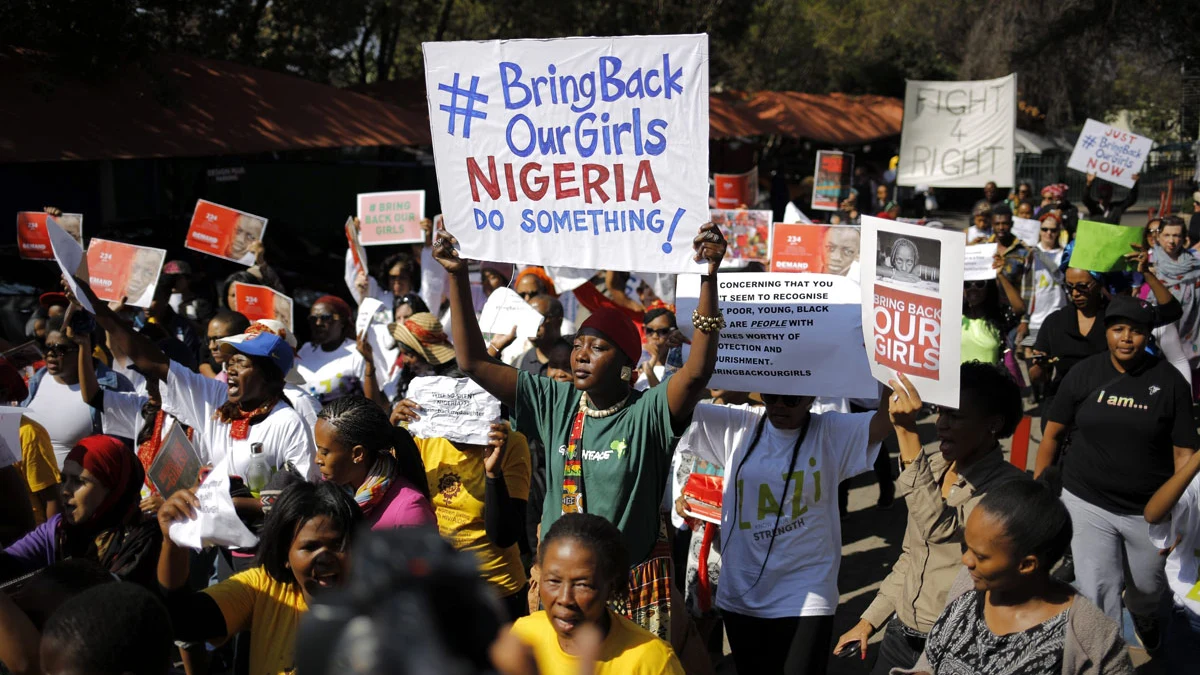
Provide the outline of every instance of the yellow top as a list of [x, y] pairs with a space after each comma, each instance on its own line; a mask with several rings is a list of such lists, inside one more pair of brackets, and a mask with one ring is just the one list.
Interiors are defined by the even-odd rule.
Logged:
[[214, 600], [223, 614], [229, 635], [249, 630], [251, 634], [249, 668], [250, 675], [289, 675], [295, 671], [294, 655], [296, 638], [300, 618], [308, 609], [300, 589], [293, 583], [285, 583], [274, 580], [261, 566], [237, 574], [224, 581], [202, 591]]
[[[501, 549], [488, 541], [484, 523], [485, 471], [482, 450], [476, 449], [462, 450], [444, 438], [414, 438], [423, 460], [440, 532], [457, 550], [473, 552], [478, 558], [481, 576], [495, 587], [502, 598], [520, 591], [527, 583], [517, 544]], [[529, 496], [531, 468], [530, 452], [525, 435], [510, 430], [500, 466], [510, 498], [528, 501]]]
[[[684, 669], [669, 644], [622, 616], [608, 610], [612, 625], [602, 645], [600, 655], [595, 665], [595, 675], [683, 675]], [[559, 644], [557, 635], [545, 611], [539, 611], [529, 616], [520, 618], [513, 624], [512, 633], [533, 648], [540, 673], [570, 674], [578, 672], [578, 659], [564, 652]]]
[[19, 435], [21, 446], [21, 459], [16, 466], [25, 478], [31, 498], [36, 493], [56, 485], [60, 482], [60, 475], [48, 432], [38, 423], [22, 415], [19, 428]]

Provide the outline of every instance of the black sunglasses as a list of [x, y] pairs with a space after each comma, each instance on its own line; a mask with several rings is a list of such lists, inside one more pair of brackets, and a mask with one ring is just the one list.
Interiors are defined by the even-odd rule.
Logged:
[[645, 332], [647, 336], [662, 337], [667, 337], [676, 329], [672, 328], [656, 329], [649, 328], [645, 328]]
[[311, 314], [308, 318], [308, 322], [315, 324], [320, 322], [329, 323], [340, 319], [340, 316], [335, 314]]
[[1042, 232], [1057, 232], [1059, 228], [1040, 228], [1041, 233]]
[[982, 289], [986, 288], [988, 282], [985, 280], [974, 280], [964, 282], [964, 287], [971, 289]]
[[52, 356], [61, 356], [75, 352], [80, 347], [76, 344], [72, 343], [64, 344], [47, 345], [44, 351], [45, 355]]
[[518, 290], [517, 294], [522, 298], [527, 301], [539, 295], [541, 293], [538, 291], [531, 291], [519, 292]]
[[779, 403], [785, 406], [792, 407], [800, 404], [803, 397], [796, 395], [786, 395], [762, 394], [761, 397], [764, 403], [771, 405]]
[[1089, 283], [1072, 284], [1068, 283], [1064, 283], [1064, 288], [1067, 293], [1078, 292], [1084, 294], [1089, 293], [1096, 288], [1096, 282], [1087, 282]]

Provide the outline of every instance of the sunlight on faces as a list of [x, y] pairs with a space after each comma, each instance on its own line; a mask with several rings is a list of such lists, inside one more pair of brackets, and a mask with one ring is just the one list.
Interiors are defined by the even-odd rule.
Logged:
[[628, 360], [617, 347], [596, 332], [586, 329], [575, 337], [571, 358], [571, 365], [575, 380], [576, 389], [588, 391], [597, 386], [603, 386], [619, 378], [619, 370]]
[[336, 527], [335, 522], [329, 517], [321, 515], [307, 520], [297, 531], [288, 553], [288, 565], [302, 591], [306, 601], [310, 603], [313, 595], [327, 589], [340, 586], [345, 578], [349, 567], [349, 553], [345, 546], [346, 534]]
[[1148, 327], [1119, 318], [1113, 320], [1106, 328], [1106, 338], [1110, 354], [1120, 363], [1132, 363], [1141, 357], [1145, 352], [1149, 332]]
[[357, 473], [355, 459], [364, 460], [365, 452], [362, 446], [349, 446], [339, 438], [337, 428], [326, 419], [318, 419], [314, 429], [315, 442], [317, 447], [315, 460], [323, 479], [339, 485], [349, 485], [357, 489], [353, 476]]
[[975, 508], [969, 516], [965, 528], [962, 561], [970, 575], [976, 591], [1003, 591], [1021, 586], [1023, 577], [1037, 569], [1036, 556], [1016, 557], [1010, 538], [998, 519], [984, 509]]
[[612, 590], [600, 576], [598, 558], [587, 545], [572, 538], [564, 537], [552, 541], [546, 545], [541, 564], [540, 597], [554, 630], [561, 637], [570, 637], [579, 626], [586, 623], [599, 623], [607, 610], [607, 601]]
[[73, 525], [83, 524], [90, 520], [109, 495], [110, 490], [100, 482], [77, 462], [68, 460], [64, 462], [61, 474], [62, 482], [62, 496], [65, 507], [63, 517]]
[[992, 430], [1001, 428], [1004, 422], [1003, 416], [997, 413], [989, 413], [985, 408], [978, 394], [971, 390], [963, 390], [960, 395], [960, 407], [956, 409], [945, 407], [940, 408], [935, 427], [944, 459], [949, 463], [971, 457], [977, 453], [989, 450], [995, 446], [996, 438]]

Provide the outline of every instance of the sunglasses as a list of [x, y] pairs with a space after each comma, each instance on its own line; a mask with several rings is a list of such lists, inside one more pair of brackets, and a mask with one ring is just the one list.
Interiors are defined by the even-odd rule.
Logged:
[[985, 289], [987, 286], [987, 280], [975, 280], [973, 281], [968, 281], [964, 282], [964, 287], [970, 289]]
[[1096, 288], [1096, 284], [1093, 282], [1089, 283], [1073, 284], [1064, 283], [1064, 288], [1068, 294], [1076, 292], [1083, 294], [1089, 293]]
[[539, 295], [541, 293], [538, 291], [531, 291], [519, 292], [518, 290], [517, 294], [522, 298], [527, 301]]
[[762, 394], [761, 397], [764, 403], [769, 405], [780, 404], [790, 407], [800, 404], [803, 397], [795, 395], [786, 395]]
[[661, 337], [667, 337], [676, 329], [670, 328], [658, 329], [646, 328], [644, 333], [648, 336]]
[[1151, 235], [1157, 236], [1161, 230], [1157, 229], [1148, 229], [1148, 234]]
[[1058, 231], [1058, 228], [1040, 228], [1040, 231], [1043, 232], [1053, 233]]
[[63, 356], [74, 352], [78, 349], [78, 345], [73, 343], [69, 344], [63, 344], [47, 345], [44, 350], [45, 355], [50, 356]]
[[334, 314], [313, 314], [308, 317], [308, 321], [313, 324], [324, 323], [331, 323], [335, 321], [340, 320], [341, 316]]

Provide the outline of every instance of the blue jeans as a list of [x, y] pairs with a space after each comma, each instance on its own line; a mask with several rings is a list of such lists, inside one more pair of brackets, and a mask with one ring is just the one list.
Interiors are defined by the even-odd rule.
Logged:
[[1200, 662], [1200, 615], [1195, 614], [1175, 600], [1164, 636], [1164, 649], [1168, 673], [1181, 673], [1188, 672]]

